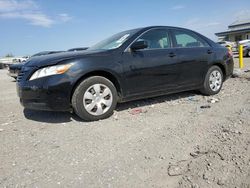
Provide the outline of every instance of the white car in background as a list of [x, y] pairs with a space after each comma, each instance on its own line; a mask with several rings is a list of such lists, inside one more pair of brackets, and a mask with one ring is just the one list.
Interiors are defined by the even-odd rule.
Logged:
[[218, 41], [220, 42], [216, 42], [222, 46], [227, 47], [228, 47], [232, 48], [235, 44], [235, 42], [227, 41]]
[[250, 42], [250, 39], [245, 39], [247, 40], [242, 40], [238, 42], [240, 45], [243, 45]]
[[238, 51], [239, 47], [238, 49], [239, 45], [241, 45], [243, 46], [243, 56], [247, 56], [248, 54], [249, 53], [245, 54], [245, 52], [244, 52], [246, 47], [249, 46], [250, 42], [250, 39], [246, 39], [246, 40], [237, 41], [239, 42], [233, 46], [232, 50], [234, 54], [238, 54], [239, 52]]
[[27, 61], [28, 58], [29, 60], [29, 57], [27, 56], [23, 57], [16, 57], [13, 59], [13, 63], [23, 63]]
[[25, 63], [29, 57], [27, 56], [23, 57], [10, 57], [0, 58], [0, 69], [5, 68], [10, 66], [8, 65], [19, 63]]

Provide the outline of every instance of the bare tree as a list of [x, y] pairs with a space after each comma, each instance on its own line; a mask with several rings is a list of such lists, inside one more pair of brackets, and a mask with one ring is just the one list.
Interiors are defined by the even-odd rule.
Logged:
[[9, 53], [4, 56], [6, 57], [13, 57], [15, 56], [11, 53]]

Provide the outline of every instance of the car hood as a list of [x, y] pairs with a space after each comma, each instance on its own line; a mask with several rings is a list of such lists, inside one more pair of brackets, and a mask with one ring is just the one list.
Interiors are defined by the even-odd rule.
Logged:
[[64, 52], [47, 55], [39, 56], [30, 58], [26, 63], [25, 66], [30, 67], [43, 67], [57, 64], [61, 62], [62, 61], [79, 58], [81, 58], [89, 56], [104, 56], [109, 54], [110, 52], [107, 50], [101, 50], [89, 51], [85, 50], [87, 51], [73, 52]]

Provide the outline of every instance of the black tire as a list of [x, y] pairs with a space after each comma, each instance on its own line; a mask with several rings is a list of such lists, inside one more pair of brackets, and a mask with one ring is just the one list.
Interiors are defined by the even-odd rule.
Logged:
[[[200, 92], [205, 95], [214, 95], [220, 92], [221, 88], [222, 88], [224, 79], [223, 77], [223, 73], [220, 67], [219, 67], [215, 65], [213, 66], [211, 66], [208, 70], [203, 84], [203, 88], [200, 89]], [[221, 84], [218, 90], [215, 91], [211, 89], [210, 84], [210, 83], [209, 79], [212, 72], [215, 72], [213, 71], [218, 71], [220, 73], [221, 77]]]
[[[118, 100], [117, 91], [115, 87], [111, 81], [103, 77], [99, 76], [93, 76], [86, 79], [79, 83], [74, 92], [72, 98], [72, 106], [74, 110], [75, 113], [82, 119], [86, 121], [94, 121], [107, 118], [111, 116], [112, 115], [115, 108]], [[112, 94], [113, 99], [110, 107], [104, 114], [100, 115], [93, 115], [91, 114], [85, 109], [83, 99], [84, 95], [88, 88], [96, 84], [102, 84], [108, 87], [110, 90]]]

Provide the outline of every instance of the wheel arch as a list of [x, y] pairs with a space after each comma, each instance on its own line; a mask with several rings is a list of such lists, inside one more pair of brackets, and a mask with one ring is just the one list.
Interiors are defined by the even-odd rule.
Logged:
[[117, 91], [119, 101], [121, 99], [123, 95], [121, 94], [123, 94], [122, 90], [121, 85], [118, 78], [115, 75], [108, 71], [104, 70], [94, 70], [96, 71], [92, 71], [87, 73], [83, 75], [78, 79], [77, 80], [74, 84], [73, 89], [72, 87], [70, 100], [71, 102], [72, 98], [74, 92], [76, 88], [81, 82], [87, 78], [91, 77], [92, 76], [101, 76], [111, 81], [114, 85]]
[[217, 62], [217, 63], [210, 64], [212, 65], [210, 67], [214, 66], [218, 66], [221, 70], [223, 74], [223, 81], [225, 81], [226, 77], [226, 69], [224, 65], [220, 63]]

